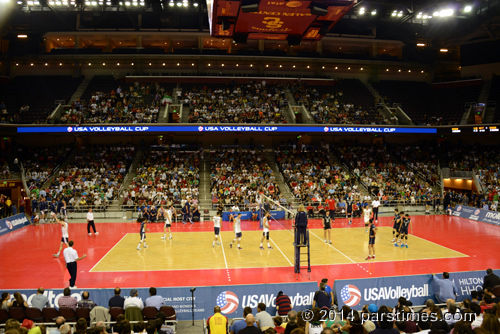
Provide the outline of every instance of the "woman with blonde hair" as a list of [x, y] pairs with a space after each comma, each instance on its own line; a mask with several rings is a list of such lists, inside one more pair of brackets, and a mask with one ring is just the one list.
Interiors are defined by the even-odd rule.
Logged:
[[293, 226], [296, 230], [295, 237], [295, 245], [301, 246], [305, 246], [308, 242], [306, 233], [307, 231], [308, 219], [306, 211], [305, 213], [305, 208], [303, 204], [301, 204], [298, 208], [298, 212], [295, 218], [295, 222]]

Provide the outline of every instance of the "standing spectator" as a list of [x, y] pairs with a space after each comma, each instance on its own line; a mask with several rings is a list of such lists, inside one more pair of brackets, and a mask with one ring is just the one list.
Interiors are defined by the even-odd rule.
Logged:
[[114, 289], [114, 296], [110, 298], [109, 303], [109, 308], [114, 307], [119, 307], [123, 308], [124, 306], [124, 301], [125, 299], [120, 295], [121, 293], [121, 289], [117, 287], [117, 288]]
[[292, 309], [291, 304], [290, 297], [283, 293], [283, 291], [279, 291], [279, 292], [276, 298], [276, 307], [278, 315], [283, 316], [287, 315], [290, 310]]
[[329, 296], [331, 305], [333, 306], [333, 304], [334, 298], [332, 289], [328, 284], [328, 280], [327, 278], [323, 278], [321, 282], [324, 283], [325, 283], [325, 291]]
[[39, 287], [37, 291], [37, 294], [32, 298], [31, 303], [32, 307], [35, 307], [41, 310], [45, 307], [50, 307], [50, 304], [48, 299], [44, 294], [44, 289], [43, 287]]
[[443, 272], [443, 279], [439, 279], [436, 275], [432, 274], [433, 280], [439, 285], [438, 292], [434, 295], [438, 303], [446, 303], [447, 299], [454, 299], [457, 295], [457, 289], [455, 283], [449, 280], [449, 272]]
[[86, 253], [83, 256], [79, 257], [77, 252], [73, 247], [74, 243], [75, 242], [71, 240], [68, 244], [68, 248], [64, 249], [63, 254], [65, 261], [67, 265], [68, 272], [70, 273], [70, 278], [69, 283], [71, 288], [76, 288], [75, 284], [77, 275], [77, 261], [79, 261], [87, 257]]
[[325, 307], [329, 308], [331, 304], [330, 299], [330, 297], [326, 291], [325, 292], [326, 284], [323, 282], [321, 282], [319, 288], [315, 293], [312, 306], [313, 308], [316, 307], [321, 308]]
[[496, 275], [494, 274], [492, 269], [488, 268], [486, 272], [488, 274], [484, 277], [483, 286], [483, 290], [485, 294], [489, 294], [492, 295], [492, 291], [494, 287], [500, 285], [500, 278]]

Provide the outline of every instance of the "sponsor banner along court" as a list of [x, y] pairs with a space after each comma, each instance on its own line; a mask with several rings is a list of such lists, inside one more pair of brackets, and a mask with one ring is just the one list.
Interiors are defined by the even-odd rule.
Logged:
[[[426, 275], [421, 275], [390, 277], [360, 279], [344, 280], [337, 280], [335, 284], [339, 309], [344, 305], [360, 311], [364, 305], [375, 304], [378, 306], [384, 305], [392, 307], [396, 305], [400, 297], [404, 297], [415, 305], [423, 305], [427, 299], [435, 299], [434, 296], [438, 291], [438, 286], [434, 283], [431, 274]], [[470, 292], [475, 290], [482, 289], [487, 268], [483, 271], [458, 272], [450, 273], [450, 280], [454, 281], [457, 289], [457, 301], [462, 301], [466, 298], [470, 298]], [[436, 273], [437, 277], [442, 279], [442, 273]], [[494, 270], [495, 274], [500, 275], [500, 270]]]
[[453, 211], [452, 215], [473, 220], [487, 223], [495, 225], [500, 226], [500, 212], [488, 210], [459, 205], [456, 205]]
[[2, 235], [6, 234], [30, 224], [29, 220], [27, 219], [25, 214], [21, 213], [7, 218], [1, 219], [0, 220], [0, 235]]
[[[275, 314], [276, 310], [275, 300], [278, 292], [282, 291], [290, 297], [292, 303], [292, 307], [296, 310], [311, 309], [314, 293], [318, 288], [317, 282], [301, 283], [223, 286], [205, 287], [197, 287], [194, 293], [194, 312], [196, 321], [212, 316], [215, 305], [220, 306], [222, 314], [230, 318], [242, 318], [244, 307], [250, 306], [255, 314], [259, 303], [264, 303], [269, 314]], [[191, 312], [193, 300], [191, 296], [190, 287], [177, 287], [175, 288], [157, 288], [157, 294], [163, 297], [166, 305], [173, 306], [176, 311], [178, 320], [192, 320]], [[99, 306], [108, 307], [109, 299], [114, 296], [114, 289], [72, 289], [72, 296], [81, 301], [82, 291], [89, 291], [91, 299]], [[44, 293], [47, 297], [51, 307], [59, 308], [58, 299], [63, 296], [63, 289], [46, 289]], [[31, 307], [31, 300], [36, 293], [36, 289], [31, 290], [5, 290], [13, 296], [14, 292], [19, 291]], [[139, 296], [144, 302], [149, 296], [149, 288], [138, 288]], [[126, 298], [130, 295], [130, 288], [122, 288], [122, 296]]]

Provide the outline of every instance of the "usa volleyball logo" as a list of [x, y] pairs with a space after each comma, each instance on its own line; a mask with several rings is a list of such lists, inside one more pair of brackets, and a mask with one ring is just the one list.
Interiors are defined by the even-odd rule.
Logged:
[[72, 132], [73, 130], [73, 128], [72, 127], [68, 127], [67, 130], [68, 132]]
[[13, 224], [9, 221], [7, 219], [6, 223], [7, 227], [11, 230], [13, 229]]
[[479, 215], [480, 213], [480, 209], [477, 209], [474, 213], [474, 215]]
[[328, 132], [329, 130], [328, 126], [327, 128], [326, 126], [324, 129], [324, 132]]
[[343, 303], [348, 306], [351, 307], [355, 306], [360, 303], [361, 299], [361, 295], [360, 291], [356, 286], [352, 285], [346, 285], [342, 288], [341, 293], [341, 298]]
[[216, 303], [221, 309], [221, 313], [226, 314], [230, 314], [236, 311], [239, 305], [239, 301], [237, 295], [234, 293], [230, 291], [224, 291], [218, 295]]
[[200, 131], [200, 132], [204, 130], [203, 126], [199, 126], [198, 130]]
[[462, 210], [462, 206], [458, 206], [457, 209], [457, 211], [461, 211]]

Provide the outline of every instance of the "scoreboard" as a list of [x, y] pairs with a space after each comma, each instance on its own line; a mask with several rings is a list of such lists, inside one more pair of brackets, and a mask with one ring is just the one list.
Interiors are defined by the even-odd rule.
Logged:
[[233, 38], [236, 43], [246, 43], [247, 39], [280, 40], [287, 40], [290, 45], [298, 45], [302, 41], [318, 41], [356, 4], [357, 0], [318, 0], [314, 1], [284, 0], [243, 0], [239, 1], [221, 0], [207, 0], [208, 13], [211, 37]]

